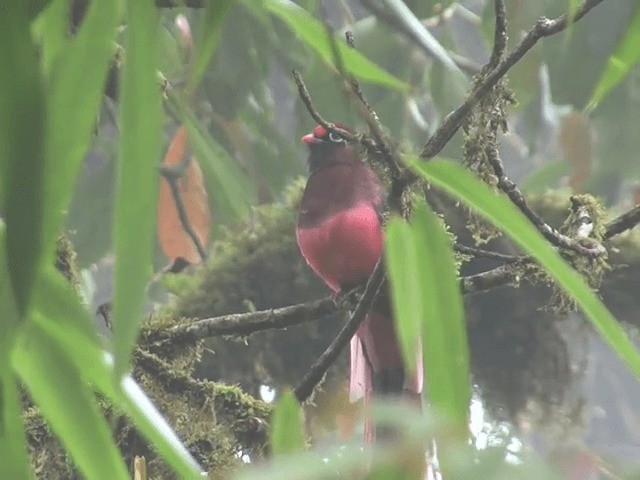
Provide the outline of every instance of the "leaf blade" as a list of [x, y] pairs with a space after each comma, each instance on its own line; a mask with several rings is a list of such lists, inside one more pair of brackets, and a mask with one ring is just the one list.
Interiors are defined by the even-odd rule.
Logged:
[[457, 271], [450, 243], [442, 226], [435, 214], [425, 205], [419, 205], [414, 213], [411, 225], [399, 219], [392, 219], [387, 228], [385, 250], [391, 281], [395, 321], [402, 340], [404, 356], [408, 366], [415, 364], [416, 339], [421, 337], [424, 374], [429, 387], [429, 397], [435, 409], [457, 425], [457, 431], [466, 434], [471, 396], [468, 346], [464, 313], [457, 275]]
[[640, 49], [637, 48], [640, 43], [640, 5], [637, 5], [634, 13], [625, 33], [618, 43], [614, 51], [609, 58], [606, 66], [600, 78], [593, 91], [586, 108], [587, 111], [594, 109], [605, 98], [608, 93], [626, 77], [633, 66], [637, 64], [640, 60]]
[[[287, 0], [266, 0], [265, 4], [266, 8], [281, 19], [310, 47], [317, 53], [324, 62], [331, 66], [335, 67], [334, 49], [331, 41], [324, 26], [310, 15], [307, 11]], [[347, 72], [366, 82], [377, 84], [399, 91], [405, 91], [409, 90], [409, 85], [384, 70], [357, 51], [348, 47], [342, 42], [335, 42]]]
[[123, 69], [122, 90], [120, 102], [121, 128], [120, 150], [115, 208], [114, 235], [114, 246], [116, 255], [115, 276], [115, 294], [113, 304], [113, 332], [115, 363], [115, 374], [120, 377], [128, 368], [130, 356], [142, 317], [146, 286], [152, 271], [158, 177], [156, 168], [160, 157], [161, 123], [162, 118], [160, 92], [156, 82], [158, 23], [157, 13], [153, 0], [137, 0], [127, 2], [128, 32], [126, 62]]
[[465, 203], [504, 231], [528, 253], [532, 255], [558, 283], [563, 289], [575, 299], [586, 316], [603, 338], [638, 377], [640, 377], [640, 355], [606, 307], [591, 290], [578, 273], [569, 266], [515, 206], [503, 197], [499, 196], [467, 170], [450, 161], [438, 160], [427, 163], [421, 162], [415, 157], [409, 157], [409, 162], [414, 170], [429, 181]]
[[299, 406], [292, 391], [284, 391], [273, 412], [272, 423], [270, 434], [270, 439], [273, 452], [276, 455], [292, 454], [303, 450], [305, 443], [301, 420]]

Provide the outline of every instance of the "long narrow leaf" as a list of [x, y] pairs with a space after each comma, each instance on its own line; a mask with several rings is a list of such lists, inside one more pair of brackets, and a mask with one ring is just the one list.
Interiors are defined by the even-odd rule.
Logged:
[[76, 367], [58, 343], [51, 341], [38, 330], [27, 324], [23, 328], [20, 340], [13, 352], [12, 364], [27, 387], [32, 398], [73, 459], [79, 470], [88, 478], [95, 480], [103, 479], [107, 480], [127, 478], [127, 470], [111, 437], [109, 427], [99, 411], [93, 393], [82, 379]]
[[462, 75], [461, 71], [441, 44], [426, 28], [402, 0], [384, 0], [384, 2], [394, 13], [408, 30], [410, 30], [415, 38], [443, 65], [451, 72], [455, 72]]
[[275, 455], [290, 454], [303, 450], [305, 444], [300, 413], [300, 408], [292, 391], [285, 391], [281, 397], [273, 412], [272, 424], [270, 433], [271, 439], [272, 450]]
[[119, 376], [124, 374], [128, 369], [130, 354], [141, 321], [146, 286], [152, 272], [158, 178], [157, 169], [160, 157], [161, 124], [162, 118], [160, 92], [156, 81], [158, 33], [158, 20], [154, 0], [132, 0], [127, 3], [128, 35], [120, 104], [121, 136], [114, 227], [114, 243], [116, 255], [115, 278], [115, 295], [113, 305], [113, 322], [115, 365], [115, 373]]
[[217, 48], [221, 34], [224, 20], [229, 9], [235, 0], [209, 0], [200, 23], [200, 33], [196, 47], [196, 52], [187, 88], [187, 92], [192, 93], [200, 83], [207, 67]]
[[505, 198], [496, 194], [485, 184], [468, 171], [453, 162], [440, 160], [427, 163], [421, 162], [415, 157], [408, 158], [416, 172], [464, 203], [503, 230], [528, 253], [534, 257], [568, 294], [572, 296], [599, 333], [636, 375], [640, 378], [640, 356], [630, 340], [602, 302], [591, 290], [580, 275], [566, 263], [554, 249], [515, 206]]
[[200, 165], [207, 184], [207, 192], [214, 205], [216, 212], [222, 212], [232, 217], [245, 218], [249, 211], [249, 206], [253, 203], [254, 189], [247, 176], [240, 168], [238, 164], [209, 134], [201, 123], [175, 91], [169, 91], [168, 96], [168, 104], [173, 112], [187, 128], [189, 145], [193, 150]]
[[395, 318], [407, 366], [414, 366], [418, 338], [422, 339], [423, 365], [430, 400], [435, 409], [457, 424], [462, 432], [466, 432], [471, 394], [469, 372], [469, 356], [462, 300], [451, 246], [441, 224], [435, 215], [425, 204], [416, 209], [411, 225], [397, 218], [391, 220], [387, 228], [385, 250], [390, 277]]
[[640, 3], [635, 8], [635, 13], [628, 26], [626, 32], [617, 45], [614, 51], [608, 60], [604, 71], [595, 87], [587, 107], [588, 110], [595, 108], [602, 100], [617, 84], [621, 82], [631, 69], [635, 65], [640, 61], [640, 26]]
[[49, 263], [53, 262], [54, 244], [64, 217], [64, 212], [71, 198], [78, 171], [89, 144], [101, 102], [104, 83], [112, 54], [116, 31], [120, 18], [121, 0], [91, 1], [84, 20], [76, 35], [57, 56], [47, 86], [46, 158], [43, 189], [40, 193], [45, 200], [42, 222], [43, 242]]
[[0, 363], [0, 470], [6, 478], [13, 478], [20, 479], [29, 477], [29, 466], [22, 422], [22, 406], [19, 400], [19, 395], [9, 357], [15, 335], [15, 328], [19, 322], [19, 318], [7, 268], [5, 250], [5, 236], [6, 230], [2, 221], [0, 221]]
[[0, 16], [0, 91], [0, 178], [0, 188], [7, 231], [6, 236], [7, 266], [20, 315], [25, 315], [38, 271], [43, 264], [43, 251], [42, 224], [44, 198], [42, 194], [44, 159], [44, 131], [45, 119], [44, 94], [37, 49], [32, 41], [27, 2], [7, 2]]
[[45, 77], [49, 78], [53, 69], [55, 62], [64, 51], [69, 41], [68, 29], [69, 17], [69, 0], [53, 0], [33, 24], [32, 28], [35, 37], [39, 39], [42, 51], [42, 67]]
[[[51, 342], [57, 343], [66, 351], [78, 370], [83, 382], [92, 385], [126, 413], [145, 436], [181, 478], [194, 478], [199, 474], [200, 468], [173, 431], [141, 389], [130, 376], [126, 376], [119, 382], [113, 383], [113, 357], [102, 350], [93, 332], [88, 332], [86, 327], [90, 327], [92, 319], [88, 312], [79, 303], [79, 298], [67, 283], [60, 279], [58, 272], [50, 272], [38, 286], [38, 293], [30, 319], [33, 323], [32, 328], [41, 330], [40, 335], [48, 336]], [[56, 302], [51, 302], [50, 298], [56, 298]]]
[[28, 458], [23, 424], [22, 407], [16, 381], [10, 367], [10, 361], [6, 358], [2, 358], [3, 365], [0, 370], [0, 471], [6, 479], [30, 479], [30, 464]]
[[[334, 62], [334, 52], [331, 40], [327, 34], [326, 28], [303, 9], [288, 0], [265, 0], [266, 8], [285, 21], [291, 30], [320, 56], [324, 62], [335, 67]], [[400, 91], [406, 91], [410, 86], [384, 70], [357, 51], [348, 47], [344, 42], [335, 42], [346, 69], [351, 74], [363, 81], [380, 85]]]

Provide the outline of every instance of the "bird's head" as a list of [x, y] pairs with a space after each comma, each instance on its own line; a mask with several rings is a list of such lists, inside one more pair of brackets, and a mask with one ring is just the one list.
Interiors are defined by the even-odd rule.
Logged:
[[[317, 125], [312, 132], [302, 137], [302, 141], [309, 146], [310, 154], [308, 162], [311, 173], [327, 166], [343, 163], [351, 163], [357, 159], [355, 149], [344, 139], [336, 133], [329, 130], [321, 125]], [[336, 123], [336, 127], [351, 132], [352, 130], [340, 124]]]

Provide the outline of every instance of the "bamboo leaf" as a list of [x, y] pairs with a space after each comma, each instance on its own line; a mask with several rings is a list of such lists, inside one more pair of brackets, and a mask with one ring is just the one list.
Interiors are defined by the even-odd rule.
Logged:
[[124, 479], [128, 478], [127, 470], [112, 438], [107, 424], [99, 410], [93, 393], [82, 379], [77, 367], [69, 358], [67, 352], [38, 329], [26, 324], [22, 329], [19, 340], [12, 353], [12, 364], [29, 391], [31, 397], [37, 405], [49, 424], [73, 459], [79, 470], [88, 478], [99, 480]]
[[624, 35], [619, 41], [614, 51], [607, 61], [607, 64], [599, 80], [594, 89], [586, 109], [591, 110], [595, 108], [606, 96], [611, 90], [623, 80], [630, 71], [632, 67], [640, 61], [640, 50], [637, 45], [640, 45], [640, 5], [639, 3]]
[[113, 49], [116, 31], [120, 18], [121, 0], [91, 1], [85, 17], [76, 35], [57, 56], [48, 78], [46, 102], [46, 111], [45, 163], [42, 189], [39, 194], [44, 202], [42, 220], [42, 240], [48, 263], [52, 263], [54, 245], [75, 185], [77, 173], [89, 145], [102, 97], [102, 92]]
[[498, 195], [466, 169], [450, 161], [439, 160], [426, 163], [419, 161], [416, 156], [407, 158], [414, 170], [436, 186], [444, 190], [482, 215], [489, 221], [505, 231], [523, 250], [532, 255], [566, 292], [574, 298], [583, 312], [603, 338], [636, 375], [640, 378], [640, 356], [626, 334], [599, 298], [591, 290], [580, 275], [565, 262], [555, 250], [516, 207], [504, 197]]
[[235, 0], [209, 0], [206, 7], [200, 23], [200, 34], [198, 37], [197, 48], [187, 88], [187, 92], [192, 93], [200, 83], [210, 62], [217, 48], [221, 34], [226, 14]]
[[[320, 56], [324, 62], [331, 66], [336, 68], [332, 38], [328, 36], [326, 28], [306, 11], [288, 0], [265, 0], [266, 8], [285, 22], [294, 33]], [[348, 72], [363, 81], [380, 85], [396, 90], [405, 91], [409, 89], [409, 85], [384, 70], [356, 50], [349, 48], [344, 42], [336, 41], [336, 45], [345, 67]]]
[[19, 318], [11, 285], [6, 263], [5, 246], [6, 230], [2, 221], [0, 221], [0, 320], [0, 373], [0, 470], [6, 478], [29, 478], [30, 471], [22, 420], [22, 407], [9, 357], [15, 335], [15, 328], [19, 323]]
[[42, 227], [44, 206], [43, 187], [45, 118], [44, 91], [37, 49], [32, 40], [28, 2], [10, 2], [4, 5], [0, 20], [0, 65], [0, 152], [0, 189], [6, 225], [6, 255], [7, 267], [19, 315], [24, 317], [29, 305], [33, 288], [40, 269], [44, 263], [44, 243]]
[[131, 0], [127, 3], [128, 35], [126, 46], [126, 61], [123, 69], [120, 108], [121, 134], [114, 226], [114, 244], [116, 256], [115, 275], [115, 295], [113, 303], [113, 321], [115, 368], [115, 374], [121, 377], [129, 367], [130, 353], [136, 338], [142, 315], [146, 286], [152, 272], [158, 178], [157, 167], [160, 159], [161, 124], [162, 118], [160, 92], [156, 81], [158, 33], [158, 19], [155, 4], [152, 0]]
[[226, 215], [230, 218], [245, 218], [249, 212], [249, 207], [254, 201], [254, 189], [247, 176], [241, 169], [236, 161], [209, 134], [206, 129], [175, 91], [168, 91], [168, 106], [186, 127], [188, 134], [188, 144], [193, 150], [202, 170], [207, 186], [207, 192], [214, 211]]
[[292, 391], [286, 391], [282, 395], [273, 412], [273, 416], [270, 435], [272, 450], [275, 455], [291, 454], [303, 450], [305, 443], [300, 414], [300, 408]]
[[424, 204], [416, 209], [410, 225], [396, 217], [388, 223], [385, 247], [386, 258], [391, 281], [391, 289], [396, 323], [406, 365], [415, 368], [415, 358], [420, 338], [422, 343], [424, 373], [431, 402], [435, 409], [457, 424], [461, 433], [466, 431], [471, 395], [469, 371], [469, 357], [464, 314], [456, 267], [450, 243], [441, 223], [433, 212]]

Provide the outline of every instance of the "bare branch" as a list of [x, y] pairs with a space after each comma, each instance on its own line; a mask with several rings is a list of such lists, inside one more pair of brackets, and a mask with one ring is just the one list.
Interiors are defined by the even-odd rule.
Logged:
[[421, 153], [421, 157], [428, 159], [436, 156], [455, 134], [478, 101], [495, 86], [498, 82], [540, 39], [557, 33], [565, 29], [569, 23], [577, 22], [593, 8], [605, 0], [585, 0], [576, 11], [570, 20], [565, 13], [553, 20], [545, 17], [538, 19], [533, 28], [528, 32], [514, 49], [492, 70], [486, 76], [467, 96], [464, 102], [455, 110], [447, 115], [440, 126], [428, 140]]
[[507, 34], [506, 17], [506, 9], [504, 0], [495, 0], [494, 4], [495, 10], [495, 20], [496, 18], [494, 37], [494, 44], [491, 57], [487, 65], [489, 70], [494, 68], [503, 60], [508, 38]]
[[635, 207], [611, 221], [606, 226], [606, 230], [604, 235], [604, 239], [608, 239], [625, 231], [634, 228], [640, 221], [640, 205], [636, 205]]
[[517, 281], [517, 274], [511, 266], [507, 265], [503, 265], [494, 269], [473, 275], [460, 278], [460, 287], [463, 295], [468, 295], [482, 292]]
[[364, 292], [353, 313], [350, 318], [337, 336], [316, 361], [295, 389], [295, 395], [299, 402], [304, 402], [312, 393], [314, 389], [321, 381], [330, 365], [335, 361], [354, 335], [371, 307], [384, 280], [384, 270], [382, 267], [382, 262], [378, 261], [375, 269], [368, 281]]
[[175, 326], [163, 331], [151, 333], [144, 339], [146, 344], [155, 344], [159, 346], [165, 343], [178, 344], [193, 343], [201, 339], [225, 335], [249, 335], [261, 331], [272, 329], [280, 329], [317, 319], [334, 312], [338, 309], [338, 305], [333, 297], [326, 298], [305, 303], [274, 309], [253, 312], [230, 314], [217, 317], [199, 320], [189, 324]]
[[360, 142], [362, 140], [362, 136], [358, 134], [354, 134], [338, 127], [334, 124], [325, 120], [320, 114], [314, 105], [308, 90], [301, 75], [297, 70], [293, 70], [293, 76], [298, 88], [299, 95], [309, 113], [316, 122], [324, 127], [324, 128], [337, 134], [341, 137], [348, 141]]

